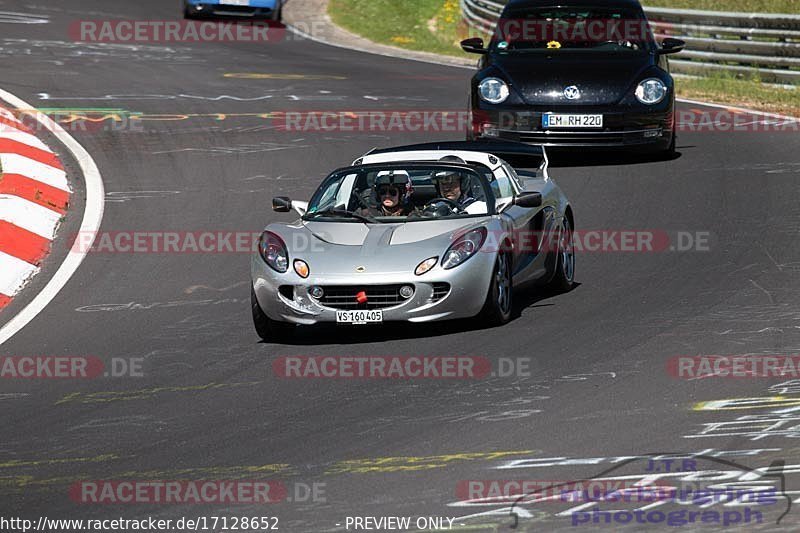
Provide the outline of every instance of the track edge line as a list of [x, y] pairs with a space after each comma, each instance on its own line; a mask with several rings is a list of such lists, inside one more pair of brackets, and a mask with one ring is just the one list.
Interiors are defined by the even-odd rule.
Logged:
[[[85, 240], [80, 247], [76, 246], [82, 234], [89, 232], [93, 243], [103, 219], [105, 190], [101, 174], [95, 162], [87, 150], [58, 124], [45, 114], [36, 112], [35, 118], [43, 127], [47, 128], [70, 153], [78, 163], [86, 186], [86, 198], [83, 217], [76, 239], [68, 254], [52, 277], [41, 291], [20, 311], [0, 328], [0, 346], [26, 326], [56, 297], [78, 269], [90, 250], [91, 244], [87, 247]], [[30, 104], [0, 88], [0, 99], [18, 109], [35, 109]]]

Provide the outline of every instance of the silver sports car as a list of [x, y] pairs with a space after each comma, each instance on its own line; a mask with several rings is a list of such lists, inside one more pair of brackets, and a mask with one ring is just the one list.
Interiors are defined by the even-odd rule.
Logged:
[[[535, 281], [564, 292], [573, 286], [575, 260], [572, 236], [575, 221], [568, 200], [548, 174], [548, 160], [543, 147], [501, 142], [448, 142], [373, 151], [327, 176], [308, 203], [281, 197], [273, 199], [273, 209], [278, 212], [296, 211], [301, 217], [293, 223], [274, 222], [265, 228], [252, 259], [252, 309], [256, 331], [263, 340], [277, 340], [297, 326], [327, 322], [351, 325], [393, 321], [424, 322], [481, 316], [485, 324], [500, 325], [511, 319], [512, 289]], [[533, 157], [532, 171], [517, 171], [497, 155]]]

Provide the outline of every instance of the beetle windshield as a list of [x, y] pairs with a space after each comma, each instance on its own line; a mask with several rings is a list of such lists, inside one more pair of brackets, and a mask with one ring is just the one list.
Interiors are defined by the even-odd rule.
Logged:
[[654, 38], [643, 11], [626, 8], [592, 7], [578, 8], [528, 8], [508, 9], [499, 21], [490, 47], [491, 51], [502, 54], [537, 52], [556, 53], [570, 51], [611, 52], [648, 52], [654, 45]]
[[326, 178], [311, 200], [304, 220], [334, 220], [343, 222], [368, 223], [410, 222], [444, 218], [453, 218], [488, 215], [493, 209], [494, 202], [491, 190], [483, 176], [475, 169], [467, 165], [402, 163], [377, 164], [338, 170]]

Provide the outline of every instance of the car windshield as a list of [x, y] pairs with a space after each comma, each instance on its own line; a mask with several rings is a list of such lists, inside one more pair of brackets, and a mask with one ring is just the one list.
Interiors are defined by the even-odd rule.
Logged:
[[548, 53], [584, 51], [591, 52], [645, 52], [651, 49], [655, 42], [652, 32], [642, 11], [628, 9], [601, 7], [580, 8], [528, 8], [507, 10], [499, 21], [490, 46], [491, 51], [502, 54], [525, 53]]
[[392, 163], [384, 165], [369, 165], [336, 171], [324, 180], [310, 202], [303, 220], [366, 223], [408, 222], [490, 215], [494, 201], [491, 191], [478, 169], [459, 164], [446, 164]]

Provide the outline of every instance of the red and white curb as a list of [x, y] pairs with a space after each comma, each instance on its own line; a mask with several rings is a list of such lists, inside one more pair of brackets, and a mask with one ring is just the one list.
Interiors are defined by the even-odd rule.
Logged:
[[28, 281], [40, 271], [41, 262], [50, 250], [52, 241], [69, 205], [70, 189], [64, 169], [57, 155], [36, 136], [6, 108], [0, 107], [0, 309], [6, 306]]
[[[0, 183], [0, 307], [7, 305], [10, 300], [40, 268], [39, 264], [47, 253], [69, 203], [70, 190], [63, 167], [55, 154], [18, 120], [9, 109], [32, 110], [34, 106], [0, 88], [0, 160], [2, 176]], [[62, 127], [45, 114], [37, 113], [32, 116], [39, 131], [49, 131], [79, 165], [74, 178], [82, 179], [85, 185], [86, 199], [78, 235], [96, 235], [103, 220], [105, 192], [101, 174], [91, 155]], [[27, 325], [52, 301], [67, 284], [85, 259], [94, 240], [93, 236], [85, 251], [76, 248], [66, 256], [42, 289], [16, 314], [0, 327], [0, 346]], [[71, 250], [78, 245], [77, 236], [75, 242], [69, 245]]]

